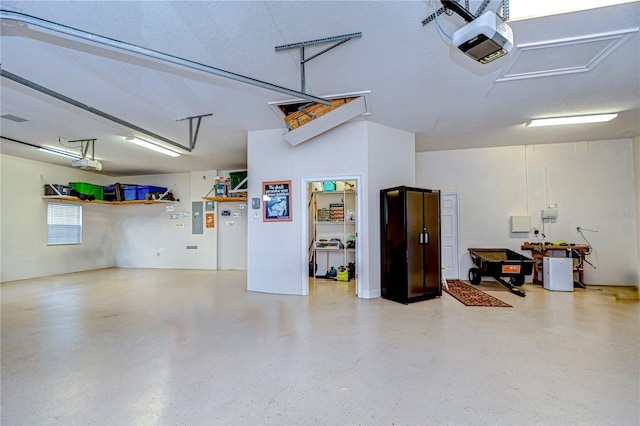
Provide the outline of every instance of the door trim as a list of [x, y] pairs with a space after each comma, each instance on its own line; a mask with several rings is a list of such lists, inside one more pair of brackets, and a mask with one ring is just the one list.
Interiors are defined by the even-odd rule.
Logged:
[[310, 182], [331, 181], [356, 181], [356, 233], [357, 237], [356, 242], [356, 284], [355, 288], [357, 297], [364, 298], [362, 276], [361, 272], [363, 267], [362, 260], [362, 219], [362, 175], [332, 175], [330, 176], [303, 176], [301, 179], [300, 202], [300, 211], [302, 212], [301, 229], [301, 244], [300, 248], [301, 258], [301, 295], [309, 295], [308, 253], [309, 241], [308, 236], [309, 210], [307, 205], [308, 201], [308, 185]]

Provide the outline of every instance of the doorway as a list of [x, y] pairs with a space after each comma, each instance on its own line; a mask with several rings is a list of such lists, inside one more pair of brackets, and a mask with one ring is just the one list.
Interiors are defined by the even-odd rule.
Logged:
[[459, 197], [457, 193], [446, 193], [441, 195], [441, 247], [443, 275], [445, 279], [460, 279], [459, 268], [460, 255], [459, 248], [459, 220], [458, 203]]
[[360, 223], [359, 217], [361, 211], [358, 190], [360, 182], [360, 176], [335, 176], [331, 177], [309, 177], [303, 179], [303, 188], [305, 197], [303, 241], [304, 276], [302, 294], [309, 294], [309, 286], [319, 289], [328, 286], [336, 287], [350, 294], [360, 295], [358, 276], [358, 269], [360, 265], [358, 245], [358, 239]]

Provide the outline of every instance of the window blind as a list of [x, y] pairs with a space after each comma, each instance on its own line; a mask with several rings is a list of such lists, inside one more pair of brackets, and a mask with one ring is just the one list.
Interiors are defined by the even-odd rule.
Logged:
[[58, 245], [81, 244], [82, 230], [82, 205], [48, 202], [47, 223], [48, 227], [47, 240], [47, 245]]

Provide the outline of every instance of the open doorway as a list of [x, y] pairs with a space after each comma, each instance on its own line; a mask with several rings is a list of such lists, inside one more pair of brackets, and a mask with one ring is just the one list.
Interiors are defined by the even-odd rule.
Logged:
[[306, 194], [305, 246], [304, 258], [307, 265], [306, 290], [305, 294], [309, 294], [309, 287], [318, 292], [324, 289], [337, 290], [350, 294], [359, 295], [357, 270], [359, 262], [358, 253], [359, 202], [358, 193], [359, 177], [343, 177], [306, 178], [304, 183]]

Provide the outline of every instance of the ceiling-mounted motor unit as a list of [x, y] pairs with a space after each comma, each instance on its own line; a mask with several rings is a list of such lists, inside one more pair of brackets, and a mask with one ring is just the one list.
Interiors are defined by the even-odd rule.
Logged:
[[85, 170], [96, 171], [102, 171], [102, 164], [98, 161], [93, 159], [87, 158], [80, 158], [82, 159], [72, 160], [72, 167], [81, 169]]
[[[81, 152], [82, 158], [76, 159], [72, 161], [71, 165], [75, 168], [92, 171], [102, 171], [102, 164], [95, 159], [95, 143], [96, 139], [83, 139], [81, 140], [68, 141], [68, 143], [79, 143]], [[89, 150], [91, 150], [91, 154], [89, 158]]]
[[464, 53], [480, 63], [485, 64], [507, 54], [513, 48], [513, 34], [510, 27], [492, 11], [487, 11], [482, 15], [467, 24], [462, 28], [454, 33], [452, 37], [452, 43]]

